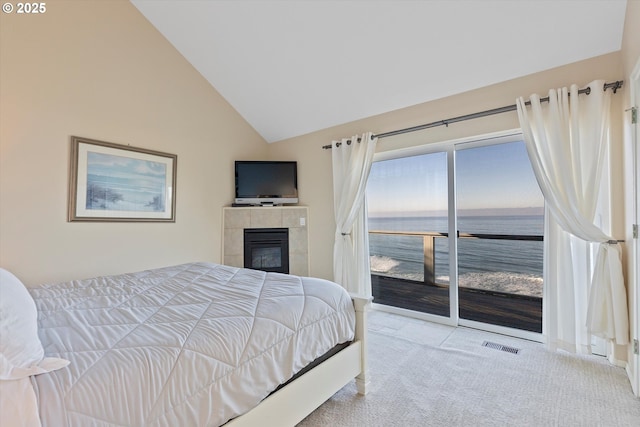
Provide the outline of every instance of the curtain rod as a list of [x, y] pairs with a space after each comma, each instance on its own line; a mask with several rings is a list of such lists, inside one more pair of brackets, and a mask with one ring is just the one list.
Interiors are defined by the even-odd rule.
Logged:
[[[448, 127], [449, 124], [508, 112], [517, 110], [516, 104], [511, 105], [483, 111], [446, 119], [402, 129], [387, 132], [376, 135], [372, 135], [372, 138], [383, 138], [422, 130], [443, 125]], [[604, 90], [612, 89], [614, 94], [624, 85], [622, 79], [614, 82], [604, 84]], [[590, 87], [578, 90], [578, 94], [585, 94], [589, 95], [591, 90]], [[548, 102], [550, 97], [545, 97], [540, 99], [541, 102]], [[323, 149], [332, 149], [332, 144], [322, 146]], [[524, 105], [531, 105], [530, 101], [526, 101]]]

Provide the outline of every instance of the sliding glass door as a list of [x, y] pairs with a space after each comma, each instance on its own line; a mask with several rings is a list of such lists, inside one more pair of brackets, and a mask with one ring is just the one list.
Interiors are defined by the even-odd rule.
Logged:
[[456, 157], [457, 216], [459, 233], [458, 248], [458, 262], [459, 318], [534, 332], [542, 333], [542, 314], [543, 212], [544, 201], [529, 162], [523, 141], [496, 144], [490, 141], [491, 146], [480, 143], [457, 146]]
[[424, 147], [422, 152], [379, 155], [372, 167], [367, 192], [369, 219], [372, 280], [375, 303], [403, 310], [437, 316], [447, 323], [461, 323], [491, 325], [533, 332], [542, 332], [542, 301], [543, 199], [530, 166], [524, 144], [517, 134], [504, 137], [439, 145], [436, 149]]
[[403, 309], [446, 317], [450, 316], [450, 273], [448, 233], [449, 227], [448, 152], [435, 152], [421, 155], [378, 161], [373, 164], [367, 188], [367, 200], [369, 212], [370, 246], [373, 293], [377, 303]]

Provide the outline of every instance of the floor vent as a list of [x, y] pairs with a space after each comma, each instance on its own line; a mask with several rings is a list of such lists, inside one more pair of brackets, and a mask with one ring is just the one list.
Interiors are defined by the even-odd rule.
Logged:
[[484, 341], [482, 345], [482, 346], [502, 351], [514, 354], [518, 354], [520, 350], [520, 349], [513, 347], [507, 346], [500, 344], [487, 341]]

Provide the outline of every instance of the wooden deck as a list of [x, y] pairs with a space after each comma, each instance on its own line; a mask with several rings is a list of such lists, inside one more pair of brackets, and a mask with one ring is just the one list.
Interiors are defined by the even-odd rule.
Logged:
[[[529, 331], [542, 333], [542, 298], [467, 288], [460, 287], [459, 292], [459, 312], [460, 318], [470, 320]], [[416, 311], [449, 317], [449, 290], [448, 286], [428, 285], [421, 282], [376, 275], [372, 275], [373, 302]]]

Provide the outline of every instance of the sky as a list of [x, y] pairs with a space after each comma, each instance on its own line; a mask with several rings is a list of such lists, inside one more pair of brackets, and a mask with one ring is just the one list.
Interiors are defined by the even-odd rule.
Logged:
[[[533, 173], [523, 141], [480, 147], [456, 150], [456, 168], [457, 202], [459, 214], [495, 214], [504, 213], [506, 208], [514, 214], [524, 214], [541, 213], [544, 202]], [[367, 199], [370, 216], [446, 216], [448, 203], [447, 160], [445, 151], [435, 153], [377, 162], [373, 164], [367, 187]]]
[[123, 210], [139, 211], [148, 209], [141, 207], [153, 201], [154, 196], [162, 196], [165, 192], [165, 185], [167, 174], [167, 167], [164, 163], [89, 151], [87, 155], [87, 181], [99, 185], [123, 196], [123, 200], [118, 202]]

